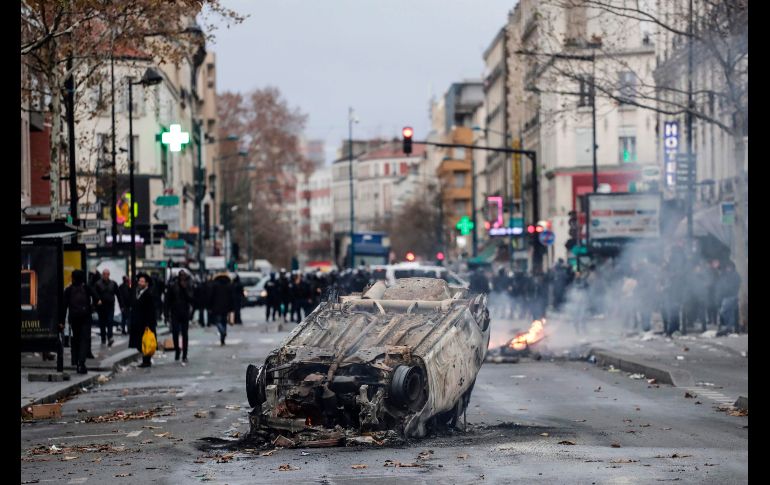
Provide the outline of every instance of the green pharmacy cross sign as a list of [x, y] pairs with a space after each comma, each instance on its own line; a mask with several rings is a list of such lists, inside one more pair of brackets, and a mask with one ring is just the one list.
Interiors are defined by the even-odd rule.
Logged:
[[171, 152], [177, 152], [181, 151], [182, 145], [188, 144], [190, 139], [189, 132], [181, 132], [181, 125], [177, 124], [171, 124], [168, 132], [163, 132], [161, 136], [161, 140], [163, 144], [168, 145]]
[[474, 227], [474, 224], [466, 214], [460, 219], [456, 225], [456, 227], [463, 236], [469, 234]]

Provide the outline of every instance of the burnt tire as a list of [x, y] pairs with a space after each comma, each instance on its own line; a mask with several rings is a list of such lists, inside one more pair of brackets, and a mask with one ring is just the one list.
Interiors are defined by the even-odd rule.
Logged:
[[247, 398], [250, 405], [252, 408], [259, 406], [266, 401], [265, 384], [265, 377], [264, 366], [259, 367], [249, 364], [247, 368], [246, 379], [246, 388]]
[[390, 399], [396, 404], [402, 406], [415, 407], [422, 399], [425, 386], [425, 380], [421, 368], [401, 365], [397, 367], [394, 372], [390, 387]]

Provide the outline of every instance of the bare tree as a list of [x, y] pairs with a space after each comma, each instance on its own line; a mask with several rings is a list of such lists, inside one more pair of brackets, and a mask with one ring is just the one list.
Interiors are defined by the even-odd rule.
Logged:
[[[748, 134], [748, 0], [657, 0], [542, 0], [538, 6], [538, 21], [548, 27], [539, 30], [544, 36], [537, 51], [522, 49], [516, 54], [520, 64], [539, 71], [539, 76], [530, 77], [526, 89], [538, 93], [577, 95], [586, 94], [581, 85], [600, 98], [611, 100], [616, 105], [634, 106], [671, 117], [688, 116], [720, 128], [732, 142], [730, 161], [734, 177], [735, 222], [733, 228], [734, 260], [742, 281], [740, 300], [741, 323], [747, 327], [748, 294], [747, 195], [746, 138]], [[629, 52], [627, 39], [632, 32], [639, 33], [644, 43], [655, 44], [658, 61], [656, 66], [635, 63]], [[585, 26], [590, 20], [601, 29], [589, 36]], [[619, 73], [628, 73], [625, 79], [619, 78]], [[688, 75], [692, 82], [692, 90], [688, 86]], [[558, 78], [570, 81], [558, 83]], [[687, 62], [690, 51], [693, 59]]]
[[441, 224], [439, 206], [441, 202], [437, 193], [427, 192], [422, 196], [413, 198], [405, 203], [399, 211], [390, 219], [383, 224], [382, 228], [390, 237], [392, 251], [402, 257], [409, 251], [426, 259], [432, 259], [437, 251], [442, 250], [437, 232], [441, 230]]
[[66, 81], [74, 75], [74, 92], [100, 81], [98, 73], [116, 51], [149, 53], [159, 62], [178, 63], [190, 49], [196, 49], [203, 40], [190, 25], [191, 20], [206, 7], [206, 15], [212, 14], [238, 23], [244, 19], [231, 10], [223, 7], [218, 0], [180, 0], [172, 2], [145, 0], [126, 2], [113, 2], [93, 0], [51, 2], [43, 0], [23, 0], [21, 6], [21, 60], [28, 74], [22, 85], [22, 101], [30, 101], [35, 109], [47, 113], [52, 125], [50, 147], [51, 218], [56, 219], [59, 214], [59, 192], [61, 158], [66, 145], [62, 123], [62, 102], [66, 94]]

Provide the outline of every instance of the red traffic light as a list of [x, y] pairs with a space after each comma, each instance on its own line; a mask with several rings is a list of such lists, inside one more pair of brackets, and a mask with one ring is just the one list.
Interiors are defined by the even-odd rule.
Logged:
[[536, 229], [536, 232], [540, 233], [544, 231], [544, 230], [543, 226], [539, 225], [537, 225], [535, 229]]
[[443, 252], [439, 251], [436, 255], [436, 259], [439, 261], [443, 261], [445, 258], [445, 256]]
[[528, 225], [527, 228], [527, 232], [531, 234], [534, 233], [535, 233], [536, 230], [534, 225]]
[[402, 134], [404, 138], [411, 138], [413, 135], [413, 129], [410, 127], [404, 127], [402, 130]]
[[415, 260], [415, 255], [412, 251], [406, 253], [406, 260], [411, 262]]

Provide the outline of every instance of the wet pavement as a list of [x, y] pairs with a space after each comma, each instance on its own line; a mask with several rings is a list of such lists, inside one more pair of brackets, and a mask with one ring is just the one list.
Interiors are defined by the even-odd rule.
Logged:
[[[61, 420], [21, 423], [21, 483], [275, 483], [290, 480], [294, 483], [588, 483], [649, 483], [668, 480], [689, 483], [740, 483], [748, 480], [748, 417], [723, 408], [703, 396], [685, 397], [686, 390], [668, 385], [654, 384], [629, 373], [593, 364], [584, 359], [560, 357], [578, 355], [587, 342], [570, 341], [565, 327], [559, 337], [549, 336], [550, 351], [539, 361], [526, 358], [515, 364], [483, 364], [468, 409], [466, 430], [414, 441], [395, 447], [380, 446], [263, 450], [241, 439], [248, 430], [245, 373], [247, 364], [257, 364], [287, 336], [292, 326], [264, 325], [262, 308], [244, 310], [244, 326], [229, 326], [226, 346], [221, 347], [214, 327], [191, 329], [189, 365], [174, 361], [173, 352], [158, 352], [150, 370], [129, 365], [110, 379], [63, 403]], [[507, 332], [510, 322], [496, 320], [492, 325]], [[562, 336], [569, 344], [561, 348]]]

